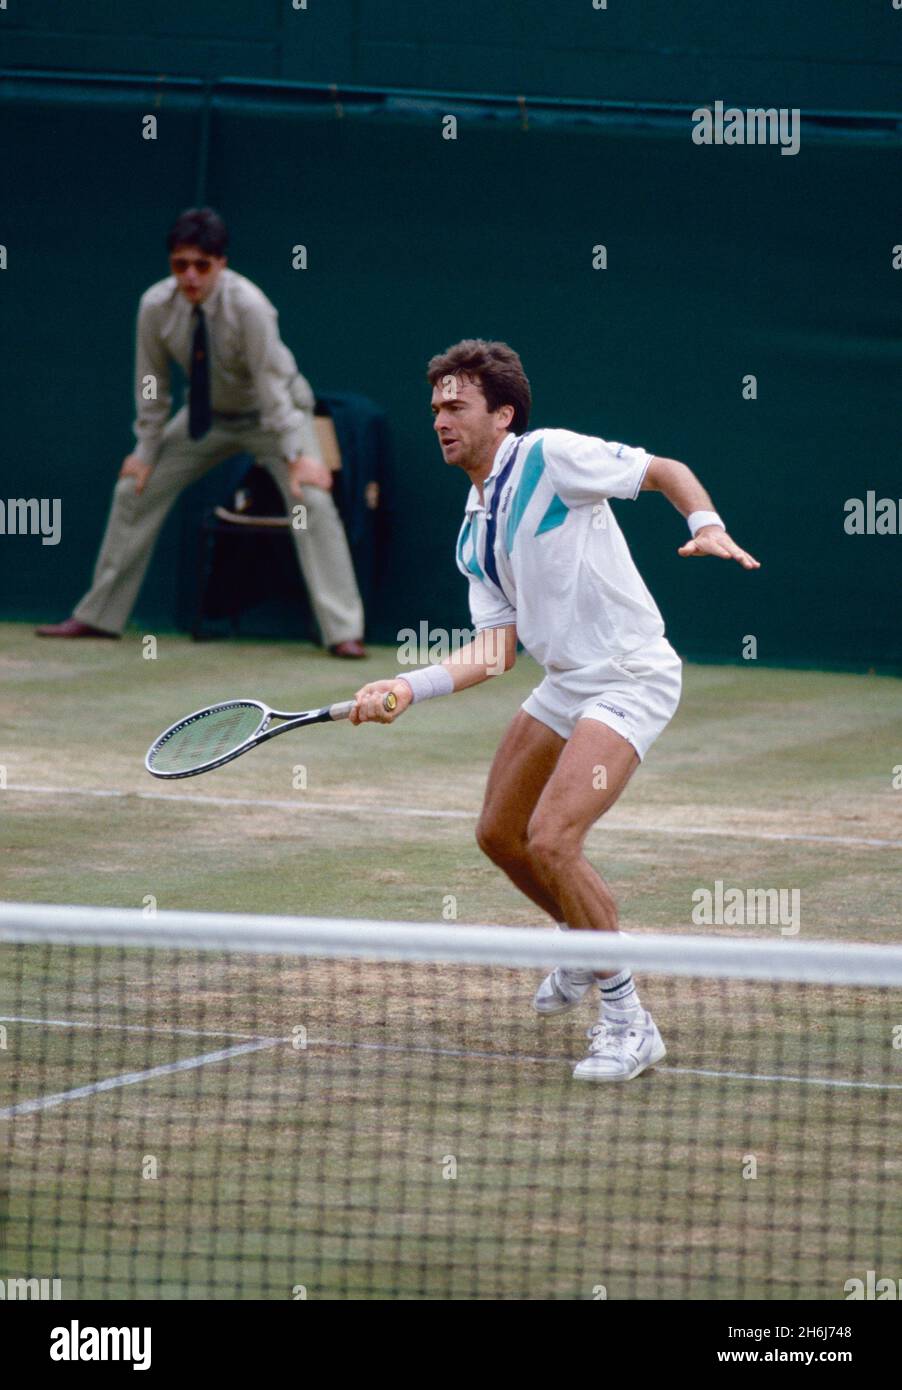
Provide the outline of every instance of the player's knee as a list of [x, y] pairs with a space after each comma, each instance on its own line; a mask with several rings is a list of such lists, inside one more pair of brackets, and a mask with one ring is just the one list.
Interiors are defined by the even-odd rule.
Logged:
[[508, 862], [522, 855], [525, 847], [496, 820], [482, 816], [476, 826], [476, 840], [481, 850], [495, 863]]
[[530, 822], [527, 832], [527, 846], [530, 859], [547, 874], [555, 875], [566, 872], [579, 856], [580, 851], [579, 846], [556, 825], [547, 821], [535, 820]]

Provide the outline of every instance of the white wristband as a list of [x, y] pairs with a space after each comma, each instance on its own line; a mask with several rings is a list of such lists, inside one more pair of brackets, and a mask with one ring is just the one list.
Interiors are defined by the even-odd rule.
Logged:
[[700, 528], [710, 525], [715, 525], [725, 529], [723, 521], [717, 513], [709, 510], [700, 510], [692, 513], [687, 517], [687, 523], [693, 537]]
[[444, 665], [434, 664], [400, 676], [411, 688], [414, 703], [422, 700], [450, 694], [454, 692], [454, 682], [452, 676]]

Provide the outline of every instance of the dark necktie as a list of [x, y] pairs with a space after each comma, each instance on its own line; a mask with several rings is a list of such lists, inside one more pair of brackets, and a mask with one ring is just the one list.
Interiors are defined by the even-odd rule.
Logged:
[[203, 309], [198, 305], [193, 310], [196, 320], [192, 343], [189, 385], [189, 432], [192, 439], [200, 439], [210, 430], [211, 422], [209, 363], [206, 324]]

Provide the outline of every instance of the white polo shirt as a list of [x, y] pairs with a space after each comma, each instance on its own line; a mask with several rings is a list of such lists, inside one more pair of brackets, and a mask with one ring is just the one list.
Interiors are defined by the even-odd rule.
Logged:
[[475, 486], [471, 487], [457, 544], [457, 566], [468, 579], [471, 620], [477, 630], [516, 623], [519, 640], [536, 661], [549, 671], [589, 668], [660, 639], [664, 634], [663, 618], [637, 570], [607, 498], [636, 499], [652, 456], [642, 449], [558, 429], [538, 429], [520, 437], [508, 436], [500, 445], [484, 487], [484, 504]]

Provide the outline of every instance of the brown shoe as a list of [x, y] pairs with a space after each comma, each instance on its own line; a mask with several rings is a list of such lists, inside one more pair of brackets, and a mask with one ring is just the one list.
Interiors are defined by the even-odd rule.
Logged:
[[347, 659], [359, 659], [367, 657], [367, 652], [359, 640], [353, 639], [338, 643], [329, 647], [329, 652], [334, 656]]
[[38, 627], [35, 631], [36, 635], [43, 637], [81, 638], [85, 637], [94, 638], [119, 639], [120, 634], [105, 631], [81, 622], [71, 617], [58, 624]]

